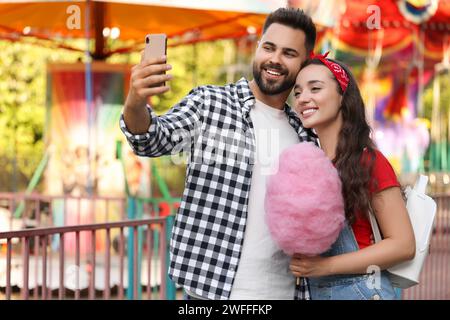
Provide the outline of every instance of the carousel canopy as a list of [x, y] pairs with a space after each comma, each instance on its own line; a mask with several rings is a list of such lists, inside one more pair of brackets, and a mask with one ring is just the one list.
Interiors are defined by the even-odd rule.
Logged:
[[[86, 37], [97, 38], [98, 33], [111, 32], [114, 27], [115, 36], [123, 40], [131, 40], [141, 43], [147, 33], [164, 33], [173, 39], [172, 43], [185, 43], [226, 38], [235, 38], [250, 33], [256, 33], [262, 25], [267, 13], [277, 8], [287, 5], [285, 0], [272, 0], [268, 1], [250, 0], [245, 1], [239, 0], [217, 1], [200, 0], [192, 1], [170, 0], [140, 0], [122, 1], [118, 0], [72, 1], [39, 1], [7, 0], [0, 3], [0, 37], [11, 39], [27, 36], [32, 36], [40, 38], [81, 38]], [[84, 20], [88, 13], [85, 9], [89, 9], [90, 22], [88, 34]], [[78, 27], [73, 26], [78, 11], [82, 21]]]
[[[238, 0], [219, 1], [201, 0], [192, 1], [176, 0], [107, 0], [61, 1], [5, 0], [0, 5], [0, 38], [15, 40], [31, 36], [44, 39], [79, 38], [86, 37], [100, 39], [111, 36], [135, 43], [129, 47], [114, 51], [123, 52], [141, 49], [144, 36], [149, 33], [166, 33], [169, 37], [171, 45], [228, 38], [237, 38], [260, 31], [266, 15], [277, 8], [287, 6], [302, 8], [312, 16], [318, 27], [320, 41], [327, 39], [332, 49], [337, 49], [350, 55], [364, 59], [378, 47], [387, 56], [420, 47], [426, 60], [433, 64], [443, 59], [445, 48], [449, 47], [450, 23], [450, 0], [380, 0], [375, 2], [371, 0]], [[71, 17], [75, 19], [79, 9], [80, 22], [78, 27], [73, 28]], [[86, 31], [85, 16], [91, 17]], [[104, 50], [103, 54], [108, 55], [114, 52]]]

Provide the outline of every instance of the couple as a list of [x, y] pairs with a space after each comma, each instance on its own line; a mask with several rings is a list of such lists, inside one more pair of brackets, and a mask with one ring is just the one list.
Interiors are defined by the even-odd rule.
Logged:
[[[384, 271], [381, 272], [380, 286], [373, 288], [367, 285], [368, 269], [374, 265], [383, 270], [395, 264], [414, 258], [415, 244], [413, 232], [395, 173], [386, 159], [375, 147], [369, 136], [370, 129], [365, 118], [364, 104], [355, 80], [347, 67], [322, 55], [312, 55], [317, 32], [311, 18], [298, 9], [280, 8], [267, 17], [253, 61], [253, 80], [242, 79], [235, 83], [224, 86], [202, 86], [194, 89], [165, 115], [157, 116], [146, 103], [148, 97], [169, 91], [167, 86], [157, 84], [170, 80], [172, 76], [159, 74], [170, 69], [164, 58], [144, 61], [133, 67], [130, 90], [120, 122], [121, 128], [137, 155], [153, 157], [171, 154], [179, 142], [178, 131], [189, 132], [187, 142], [191, 150], [182, 202], [176, 217], [171, 238], [169, 276], [184, 289], [188, 299], [395, 299], [395, 293]], [[306, 140], [319, 144], [338, 170], [342, 182], [347, 222], [338, 239], [326, 255], [312, 257], [299, 256], [287, 257], [272, 241], [265, 222], [264, 201], [266, 177], [262, 163], [274, 161], [284, 148]], [[236, 154], [226, 153], [230, 158], [215, 162], [205, 161], [212, 155], [207, 142], [197, 143], [197, 137], [193, 132], [219, 132], [223, 130], [241, 130], [247, 133], [240, 143], [250, 160], [236, 161]], [[385, 238], [374, 245], [371, 240], [372, 233], [367, 213], [372, 209]], [[265, 156], [259, 156], [268, 143], [264, 130], [276, 131], [278, 151]], [[285, 103], [293, 87], [295, 98], [294, 111]], [[297, 285], [294, 277], [303, 277], [304, 281]], [[298, 159], [298, 165], [302, 166], [302, 159]]]

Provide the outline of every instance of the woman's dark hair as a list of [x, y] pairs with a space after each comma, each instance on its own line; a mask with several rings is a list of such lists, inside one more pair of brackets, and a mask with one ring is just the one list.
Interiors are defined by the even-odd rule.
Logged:
[[266, 19], [264, 24], [262, 33], [264, 34], [271, 24], [276, 23], [296, 29], [301, 30], [305, 33], [305, 46], [308, 53], [314, 49], [316, 38], [316, 28], [310, 16], [304, 13], [303, 10], [295, 8], [279, 8], [268, 15]]
[[[369, 186], [374, 187], [371, 183], [371, 173], [376, 155], [375, 152], [376, 145], [370, 137], [371, 129], [366, 119], [365, 112], [365, 106], [361, 94], [354, 77], [348, 67], [337, 61], [328, 58], [328, 60], [336, 63], [342, 67], [348, 75], [349, 83], [345, 92], [343, 92], [335, 77], [336, 89], [342, 97], [341, 110], [343, 123], [339, 134], [335, 157], [333, 162], [338, 172], [342, 182], [342, 191], [344, 199], [346, 217], [350, 223], [354, 223], [357, 212], [368, 215], [370, 209], [370, 201]], [[324, 65], [320, 60], [316, 59], [304, 61], [300, 69], [312, 64], [317, 65]], [[363, 157], [364, 150], [366, 151]]]

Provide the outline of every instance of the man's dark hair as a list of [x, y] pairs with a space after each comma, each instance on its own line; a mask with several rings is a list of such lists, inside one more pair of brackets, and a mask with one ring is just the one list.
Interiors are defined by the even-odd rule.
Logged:
[[303, 10], [295, 8], [279, 8], [273, 12], [268, 15], [264, 24], [262, 33], [264, 34], [271, 24], [276, 23], [296, 29], [302, 30], [305, 34], [306, 38], [305, 42], [305, 46], [308, 53], [314, 49], [316, 38], [316, 29], [311, 17], [305, 14]]

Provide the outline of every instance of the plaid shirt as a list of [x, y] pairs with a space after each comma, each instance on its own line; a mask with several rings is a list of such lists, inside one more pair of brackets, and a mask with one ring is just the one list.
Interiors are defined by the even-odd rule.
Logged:
[[[147, 133], [135, 136], [127, 130], [122, 114], [120, 126], [132, 148], [137, 155], [152, 157], [185, 152], [188, 156], [185, 188], [179, 210], [176, 216], [170, 243], [170, 259], [169, 274], [172, 279], [187, 290], [207, 299], [229, 299], [242, 248], [247, 217], [249, 195], [256, 145], [253, 125], [249, 113], [255, 102], [255, 98], [251, 92], [247, 80], [243, 78], [237, 82], [224, 86], [203, 86], [192, 90], [186, 97], [163, 116], [158, 116], [148, 107], [152, 121]], [[285, 109], [289, 122], [298, 134], [300, 141], [315, 141], [311, 132], [303, 128], [299, 119], [289, 106], [285, 105]], [[302, 281], [300, 286], [296, 286], [294, 299], [310, 299], [306, 281]]]

